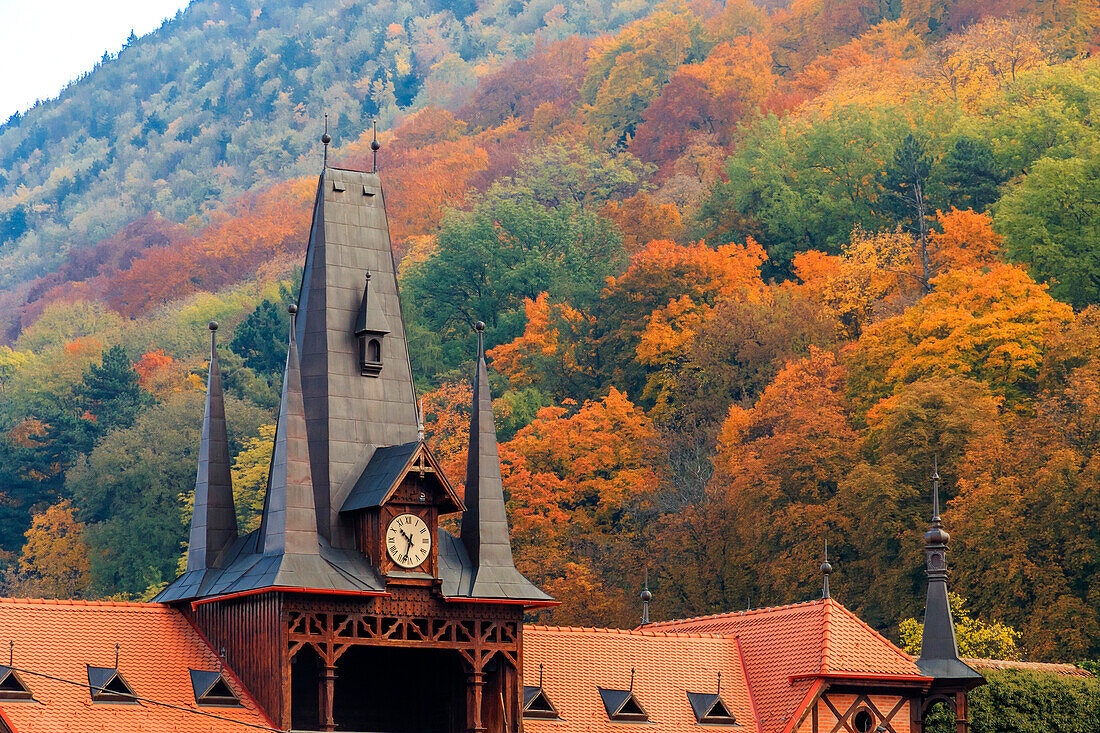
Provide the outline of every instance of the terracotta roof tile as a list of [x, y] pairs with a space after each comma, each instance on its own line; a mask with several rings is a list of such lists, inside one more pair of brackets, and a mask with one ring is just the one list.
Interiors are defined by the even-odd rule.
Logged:
[[[217, 670], [218, 656], [181, 614], [166, 605], [141, 603], [62, 601], [0, 598], [0, 647], [14, 641], [14, 666], [33, 694], [32, 701], [0, 701], [0, 713], [15, 733], [55, 733], [62, 731], [129, 733], [192, 733], [199, 730], [217, 733], [243, 733], [253, 729], [240, 723], [266, 726], [270, 723], [228, 668], [225, 672], [230, 686], [241, 699], [243, 707], [200, 708], [196, 705], [188, 669]], [[188, 710], [178, 710], [151, 704], [92, 703], [87, 685], [87, 666], [114, 667], [115, 643], [121, 644], [118, 668], [137, 696], [182, 707]], [[35, 675], [32, 671], [81, 683], [73, 685]], [[201, 710], [232, 719], [225, 721], [188, 712]], [[6, 653], [0, 663], [8, 662]]]
[[832, 599], [820, 599], [809, 602], [649, 624], [644, 630], [673, 631], [703, 631], [737, 637], [741, 642], [749, 684], [756, 700], [761, 732], [768, 733], [781, 732], [798, 712], [814, 684], [813, 676], [825, 676], [831, 673], [850, 674], [920, 676], [912, 658], [872, 629], [842, 605]]
[[543, 688], [564, 721], [525, 719], [524, 728], [531, 733], [558, 733], [622, 731], [624, 726], [638, 724], [609, 721], [597, 688], [628, 690], [631, 667], [635, 668], [634, 693], [660, 731], [694, 733], [723, 727], [697, 724], [686, 692], [713, 693], [717, 688], [717, 674], [721, 671], [721, 696], [738, 722], [754, 731], [755, 727], [752, 705], [736, 639], [714, 634], [562, 627], [529, 626], [524, 628], [523, 684], [538, 685], [539, 665], [543, 665]]

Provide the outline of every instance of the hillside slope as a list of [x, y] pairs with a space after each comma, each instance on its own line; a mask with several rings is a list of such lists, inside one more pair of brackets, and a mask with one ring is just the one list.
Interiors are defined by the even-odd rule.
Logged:
[[124, 224], [154, 211], [178, 223], [205, 214], [239, 193], [315, 170], [320, 121], [325, 112], [343, 140], [355, 139], [375, 116], [385, 125], [402, 109], [460, 103], [479, 77], [512, 56], [528, 52], [537, 41], [608, 31], [647, 12], [650, 2], [535, 2], [412, 0], [320, 0], [303, 3], [290, 0], [197, 0], [158, 30], [138, 40], [65, 89], [58, 99], [43, 103], [0, 126], [0, 291], [54, 268], [67, 253], [113, 235]]

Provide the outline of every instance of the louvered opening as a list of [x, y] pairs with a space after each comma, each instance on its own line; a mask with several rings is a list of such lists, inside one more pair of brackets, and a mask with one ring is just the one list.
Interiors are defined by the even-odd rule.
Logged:
[[30, 699], [32, 696], [29, 689], [14, 671], [9, 668], [0, 666], [0, 699], [12, 700], [23, 699]]
[[550, 701], [545, 691], [540, 687], [524, 686], [524, 698], [523, 717], [527, 718], [548, 719], [559, 719], [560, 715], [555, 707]]

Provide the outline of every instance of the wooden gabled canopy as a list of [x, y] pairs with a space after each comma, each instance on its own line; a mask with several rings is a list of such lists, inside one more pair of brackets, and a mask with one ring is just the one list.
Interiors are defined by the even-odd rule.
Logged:
[[442, 470], [424, 441], [414, 441], [408, 443], [376, 449], [371, 459], [341, 507], [341, 513], [377, 507], [386, 503], [408, 475], [415, 473], [424, 478], [432, 476], [441, 497], [439, 508], [440, 514], [462, 511], [464, 507], [462, 501]]

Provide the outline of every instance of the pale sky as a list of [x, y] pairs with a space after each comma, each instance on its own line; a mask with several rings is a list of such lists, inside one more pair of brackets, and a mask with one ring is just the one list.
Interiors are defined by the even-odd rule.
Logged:
[[191, 0], [0, 0], [0, 125], [16, 111], [25, 111], [38, 99], [46, 100], [55, 97], [66, 84], [94, 66], [106, 51], [117, 53], [132, 29], [139, 37], [158, 28], [165, 17], [171, 17]]

